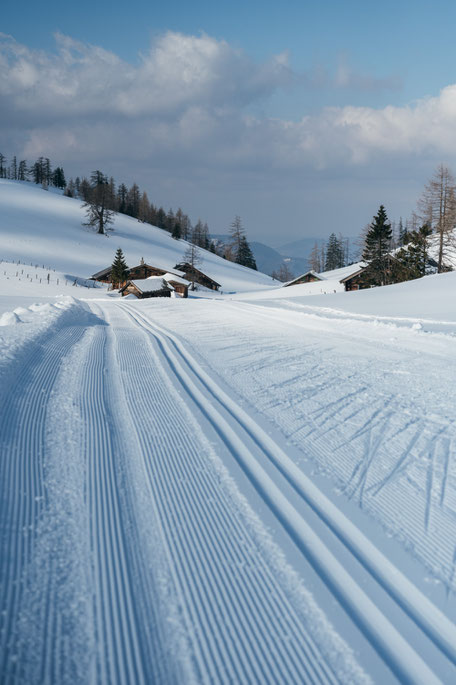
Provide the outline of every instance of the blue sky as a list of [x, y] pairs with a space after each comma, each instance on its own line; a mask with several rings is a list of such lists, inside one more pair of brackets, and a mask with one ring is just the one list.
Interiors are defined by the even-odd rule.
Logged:
[[[180, 204], [195, 218], [205, 218], [214, 232], [223, 232], [232, 215], [241, 214], [252, 238], [278, 244], [273, 234], [279, 221], [287, 223], [286, 240], [305, 235], [328, 235], [338, 221], [338, 229], [352, 235], [361, 230], [382, 202], [396, 219], [413, 211], [420, 189], [438, 162], [454, 163], [456, 155], [452, 126], [455, 73], [456, 2], [318, 2], [197, 2], [62, 3], [51, 0], [45, 3], [8, 4], [2, 8], [1, 32], [14, 37], [14, 45], [4, 40], [0, 56], [0, 151], [7, 155], [48, 154], [72, 173], [89, 173], [94, 163], [127, 182], [136, 177], [154, 201], [175, 207]], [[97, 100], [97, 90], [103, 91], [104, 109]]]

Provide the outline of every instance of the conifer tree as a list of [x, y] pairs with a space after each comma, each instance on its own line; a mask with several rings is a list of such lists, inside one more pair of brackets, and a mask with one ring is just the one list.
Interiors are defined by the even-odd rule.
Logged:
[[176, 239], [177, 240], [181, 238], [181, 227], [179, 222], [176, 222], [174, 225], [172, 232], [172, 238]]
[[343, 243], [333, 232], [329, 237], [326, 249], [325, 268], [324, 266], [325, 271], [328, 271], [340, 268], [344, 266], [344, 247]]
[[121, 183], [118, 187], [117, 194], [117, 208], [120, 213], [126, 213], [127, 200], [128, 190], [125, 184]]
[[368, 265], [365, 276], [370, 285], [385, 285], [390, 282], [389, 265], [390, 262], [388, 254], [390, 249], [392, 234], [392, 229], [386, 213], [385, 207], [381, 205], [366, 234], [364, 248], [362, 258]]
[[18, 176], [17, 159], [14, 155], [10, 166], [10, 178], [14, 180], [18, 180]]
[[241, 218], [237, 215], [231, 224], [230, 229], [231, 243], [227, 248], [225, 253], [229, 259], [230, 258], [237, 263], [248, 267], [257, 270], [256, 263], [252, 252], [247, 240], [244, 227], [242, 225]]
[[115, 258], [112, 264], [111, 275], [112, 288], [118, 288], [122, 286], [126, 280], [128, 276], [129, 271], [121, 248], [118, 248], [116, 252]]
[[418, 229], [407, 234], [408, 238], [407, 244], [396, 253], [396, 259], [405, 267], [405, 279], [420, 278], [426, 274], [430, 265], [433, 261], [429, 257], [429, 239], [432, 234], [432, 230], [426, 223]]
[[27, 170], [27, 164], [26, 160], [22, 160], [19, 162], [18, 169], [18, 180], [22, 181], [26, 181], [28, 171]]
[[236, 258], [235, 263], [245, 266], [254, 270], [257, 270], [257, 265], [253, 253], [245, 236], [241, 236], [239, 249]]
[[59, 167], [56, 167], [52, 175], [53, 185], [58, 188], [63, 189], [66, 187], [66, 182], [64, 174], [63, 168]]

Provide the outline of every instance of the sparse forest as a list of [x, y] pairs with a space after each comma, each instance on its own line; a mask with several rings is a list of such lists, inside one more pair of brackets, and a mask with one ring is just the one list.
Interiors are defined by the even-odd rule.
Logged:
[[[452, 269], [450, 256], [455, 254], [456, 198], [456, 181], [450, 169], [441, 163], [426, 185], [417, 203], [417, 208], [408, 219], [389, 222], [385, 216], [390, 229], [382, 238], [381, 250], [389, 259], [388, 268], [384, 257], [373, 256], [375, 251], [373, 233], [375, 221], [380, 219], [378, 213], [372, 223], [365, 226], [357, 242], [351, 244], [350, 239], [332, 232], [326, 242], [316, 241], [308, 259], [309, 269], [318, 273], [335, 270], [361, 260], [370, 264], [370, 285], [416, 278], [434, 271], [439, 273]], [[224, 242], [211, 238], [208, 224], [199, 218], [194, 225], [181, 208], [168, 211], [150, 201], [146, 191], [142, 191], [135, 181], [130, 188], [96, 169], [89, 177], [66, 178], [62, 166], [54, 167], [48, 157], [41, 156], [31, 164], [14, 156], [9, 160], [0, 152], [0, 178], [32, 182], [45, 188], [54, 187], [63, 191], [66, 196], [81, 200], [86, 211], [86, 224], [101, 234], [107, 233], [114, 221], [115, 213], [122, 213], [166, 231], [176, 240], [183, 239], [199, 248], [203, 248], [229, 260], [257, 270], [255, 258], [251, 249], [240, 217], [236, 216], [230, 226], [230, 241]], [[281, 281], [288, 281], [295, 277], [285, 262], [278, 271], [273, 271], [272, 276]], [[390, 256], [394, 261], [394, 268]]]
[[[199, 248], [203, 248], [229, 260], [256, 270], [255, 258], [246, 239], [246, 231], [242, 226], [240, 217], [235, 217], [231, 230], [232, 241], [227, 245], [211, 239], [208, 224], [200, 219], [193, 225], [188, 215], [180, 208], [175, 212], [171, 207], [168, 211], [150, 201], [146, 191], [142, 191], [135, 181], [129, 189], [124, 183], [117, 184], [113, 176], [109, 177], [100, 170], [94, 170], [89, 177], [70, 178], [67, 183], [62, 166], [53, 168], [49, 158], [41, 157], [31, 165], [25, 159], [18, 162], [15, 155], [9, 163], [4, 155], [0, 152], [0, 178], [33, 182], [47, 189], [52, 186], [63, 190], [65, 196], [82, 200], [86, 213], [86, 221], [84, 225], [91, 227], [99, 234], [104, 234], [111, 230], [115, 213], [122, 213], [166, 231], [176, 240], [183, 239]], [[233, 233], [233, 225], [237, 222], [237, 227]]]

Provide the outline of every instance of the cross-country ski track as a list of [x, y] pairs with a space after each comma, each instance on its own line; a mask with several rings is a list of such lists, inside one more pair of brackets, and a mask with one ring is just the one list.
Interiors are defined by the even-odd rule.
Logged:
[[[286, 446], [270, 435], [199, 363], [185, 343], [136, 305], [100, 302], [90, 304], [91, 314], [79, 325], [67, 325], [43, 337], [24, 354], [20, 371], [9, 394], [2, 395], [0, 485], [1, 556], [0, 561], [0, 674], [4, 683], [366, 683], [372, 681], [429, 685], [456, 680], [456, 626], [398, 570], [286, 455]], [[323, 611], [304, 586], [311, 570], [322, 579], [326, 598]], [[334, 612], [349, 629], [340, 638], [327, 611], [334, 604]], [[296, 552], [290, 562], [277, 544], [281, 535]], [[247, 502], [260, 502], [268, 517], [264, 524]]]

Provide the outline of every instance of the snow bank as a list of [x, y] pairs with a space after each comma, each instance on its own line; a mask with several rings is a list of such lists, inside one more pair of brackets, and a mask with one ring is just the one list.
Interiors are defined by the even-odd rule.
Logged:
[[64, 326], [72, 324], [80, 325], [87, 322], [93, 316], [85, 305], [68, 296], [53, 304], [49, 303], [33, 303], [27, 308], [21, 306], [12, 311], [3, 312], [0, 319], [0, 402], [3, 394], [6, 394], [25, 355], [36, 355], [41, 340], [49, 334]]
[[21, 323], [21, 320], [17, 314], [18, 313], [12, 312], [6, 312], [1, 315], [0, 320], [0, 326], [11, 326], [16, 324]]

